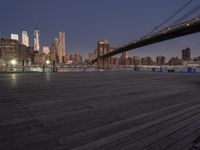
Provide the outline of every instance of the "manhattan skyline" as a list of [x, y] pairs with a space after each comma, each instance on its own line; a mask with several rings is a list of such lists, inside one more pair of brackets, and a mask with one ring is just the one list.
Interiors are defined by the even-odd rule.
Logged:
[[[146, 34], [158, 25], [186, 3], [189, 0], [171, 0], [167, 1], [161, 0], [156, 0], [149, 2], [142, 0], [137, 0], [133, 1], [129, 0], [122, 1], [106, 0], [99, 1], [95, 0], [90, 0], [82, 1], [78, 0], [74, 1], [70, 0], [61, 0], [57, 1], [53, 0], [43, 0], [41, 3], [39, 0], [31, 1], [28, 3], [24, 0], [15, 1], [7, 0], [0, 0], [2, 8], [0, 11], [0, 16], [1, 20], [5, 20], [0, 24], [0, 29], [1, 37], [9, 37], [11, 33], [21, 34], [23, 30], [28, 31], [31, 45], [33, 45], [33, 30], [36, 25], [39, 27], [40, 33], [40, 42], [42, 46], [50, 45], [50, 44], [59, 31], [64, 31], [66, 34], [66, 48], [69, 53], [77, 52], [81, 54], [85, 57], [87, 57], [88, 53], [94, 52], [98, 40], [103, 39], [108, 39], [113, 48], [117, 47], [125, 43], [129, 42]], [[199, 33], [155, 44], [134, 50], [129, 52], [130, 55], [149, 56], [154, 58], [158, 55], [163, 55], [167, 57], [176, 56], [180, 57], [182, 48], [190, 47], [192, 50], [192, 56], [200, 56], [200, 44], [199, 40], [200, 38]], [[199, 4], [199, 0], [194, 0], [184, 11], [179, 14], [179, 17]]]

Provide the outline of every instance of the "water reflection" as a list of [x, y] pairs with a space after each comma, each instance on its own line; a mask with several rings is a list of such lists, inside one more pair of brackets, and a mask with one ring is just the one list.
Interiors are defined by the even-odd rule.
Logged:
[[50, 73], [48, 71], [46, 74], [46, 81], [50, 81]]
[[17, 75], [15, 74], [11, 74], [11, 81], [12, 87], [16, 87], [17, 83]]

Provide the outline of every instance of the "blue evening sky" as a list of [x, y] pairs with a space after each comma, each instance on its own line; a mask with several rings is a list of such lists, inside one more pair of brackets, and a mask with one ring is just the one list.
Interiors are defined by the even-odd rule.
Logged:
[[[147, 33], [171, 15], [189, 0], [0, 0], [0, 32], [1, 37], [9, 37], [11, 32], [19, 34], [24, 30], [29, 32], [31, 43], [33, 43], [33, 30], [36, 25], [38, 25], [40, 32], [40, 41], [42, 46], [48, 46], [52, 40], [55, 38], [60, 30], [66, 32], [66, 39], [67, 53], [73, 53], [78, 52], [87, 58], [87, 54], [95, 50], [97, 41], [101, 39], [107, 39], [111, 42], [111, 47], [116, 47], [140, 37]], [[181, 56], [181, 50], [189, 46], [192, 50], [192, 56], [200, 56], [200, 33], [196, 33], [188, 36], [159, 43], [134, 50], [128, 53], [131, 55], [150, 56], [154, 58], [158, 55], [163, 55], [167, 57], [176, 56]], [[193, 0], [193, 2], [182, 12], [173, 20], [175, 20], [191, 9], [196, 5], [200, 4], [200, 0]], [[200, 15], [200, 11], [196, 15]]]

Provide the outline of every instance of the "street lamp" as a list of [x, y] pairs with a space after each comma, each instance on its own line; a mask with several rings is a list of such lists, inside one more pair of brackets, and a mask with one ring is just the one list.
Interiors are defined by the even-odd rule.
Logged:
[[49, 60], [45, 60], [47, 61], [43, 62], [43, 72], [45, 72], [45, 66], [50, 64], [50, 61]]
[[50, 63], [50, 61], [48, 60], [46, 60], [46, 64], [49, 65]]
[[12, 71], [14, 71], [14, 67], [17, 63], [18, 62], [14, 59], [13, 58], [10, 62], [12, 66]]
[[17, 62], [14, 58], [12, 61], [11, 59], [11, 63], [14, 67], [17, 63]]

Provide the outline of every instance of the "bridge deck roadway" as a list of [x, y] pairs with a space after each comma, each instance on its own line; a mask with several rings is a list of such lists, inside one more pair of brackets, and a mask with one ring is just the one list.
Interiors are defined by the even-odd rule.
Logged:
[[33, 74], [29, 73], [21, 74], [0, 74], [0, 150], [7, 150], [72, 150], [116, 150], [120, 149], [125, 150], [182, 150], [197, 149], [200, 144], [200, 74], [172, 73], [111, 72], [92, 72], [88, 73], [65, 73]]

